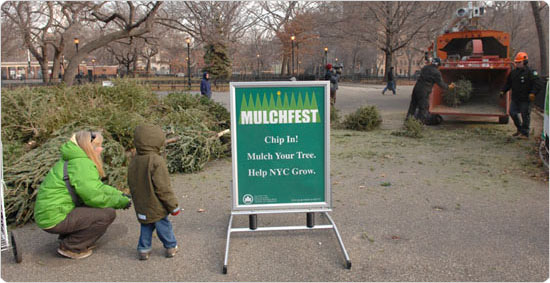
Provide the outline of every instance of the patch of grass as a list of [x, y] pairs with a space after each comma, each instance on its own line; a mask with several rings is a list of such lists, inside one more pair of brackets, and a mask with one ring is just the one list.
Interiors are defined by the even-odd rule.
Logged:
[[380, 185], [384, 187], [388, 187], [391, 186], [391, 182], [382, 182]]
[[340, 112], [336, 107], [332, 106], [331, 105], [330, 112], [330, 119], [331, 127], [338, 128], [340, 125], [340, 116], [339, 112]]

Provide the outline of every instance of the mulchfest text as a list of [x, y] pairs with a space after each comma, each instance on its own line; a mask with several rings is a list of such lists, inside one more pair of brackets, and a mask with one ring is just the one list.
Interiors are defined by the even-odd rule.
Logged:
[[243, 93], [239, 118], [239, 124], [244, 125], [286, 124], [309, 123], [321, 123], [315, 92], [310, 96], [307, 92], [304, 94], [299, 92], [296, 96], [293, 92], [291, 95], [277, 91], [276, 94], [271, 93], [270, 95], [265, 94], [262, 101], [259, 94], [256, 95], [256, 100], [254, 101], [252, 93], [249, 96], [248, 103]]
[[259, 111], [241, 111], [241, 124], [245, 125], [252, 124], [276, 124], [299, 123], [317, 123], [317, 117], [318, 109], [302, 109], [300, 110], [281, 110]]

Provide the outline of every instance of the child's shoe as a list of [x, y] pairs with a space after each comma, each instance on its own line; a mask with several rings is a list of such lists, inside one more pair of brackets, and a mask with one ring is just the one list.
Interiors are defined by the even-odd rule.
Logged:
[[176, 247], [166, 249], [166, 257], [168, 258], [170, 258], [174, 257], [178, 250], [178, 246], [174, 246]]
[[148, 260], [151, 252], [150, 251], [148, 252], [139, 252], [139, 260]]

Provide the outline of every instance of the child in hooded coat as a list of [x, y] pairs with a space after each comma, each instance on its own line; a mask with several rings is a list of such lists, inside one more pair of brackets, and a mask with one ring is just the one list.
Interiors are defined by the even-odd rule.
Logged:
[[168, 214], [177, 215], [180, 211], [177, 200], [170, 184], [169, 173], [164, 159], [160, 154], [160, 149], [165, 145], [165, 135], [160, 127], [153, 125], [141, 125], [135, 128], [134, 137], [134, 144], [136, 148], [136, 156], [133, 157], [128, 168], [128, 183], [132, 197], [137, 218], [141, 225], [140, 236], [137, 248], [140, 260], [147, 260], [152, 250], [152, 233], [156, 228], [158, 237], [163, 244], [166, 251], [166, 257], [173, 257], [177, 251], [178, 247], [171, 223], [168, 219]]

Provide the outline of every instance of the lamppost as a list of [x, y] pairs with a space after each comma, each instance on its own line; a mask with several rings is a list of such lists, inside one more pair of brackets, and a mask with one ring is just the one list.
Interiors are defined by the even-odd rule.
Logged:
[[92, 79], [94, 83], [95, 81], [95, 59], [92, 59], [92, 67], [93, 65], [92, 72]]
[[324, 55], [325, 55], [324, 59], [325, 61], [323, 65], [327, 65], [328, 63], [328, 47], [324, 47]]
[[63, 77], [65, 67], [64, 64], [65, 58], [64, 60], [64, 55], [62, 55], [62, 57], [60, 67], [60, 72], [59, 77], [62, 78], [62, 75]]
[[74, 43], [76, 48], [76, 53], [78, 53], [78, 50], [79, 40], [76, 36], [74, 39]]
[[257, 56], [257, 66], [258, 78], [260, 78], [260, 56], [259, 54], [255, 55]]
[[300, 67], [299, 50], [299, 43], [296, 43], [296, 54], [297, 70], [296, 72], [298, 76], [300, 73]]
[[28, 62], [28, 66], [26, 78], [25, 78], [26, 80], [30, 78], [31, 68], [30, 50], [28, 49], [27, 48]]
[[188, 77], [188, 85], [190, 91], [191, 89], [191, 79], [190, 62], [190, 44], [191, 40], [188, 36], [188, 38], [186, 38], [187, 48], [187, 53]]
[[291, 43], [292, 59], [291, 57], [292, 61], [292, 75], [294, 75], [294, 45], [295, 37], [293, 34], [291, 37]]

